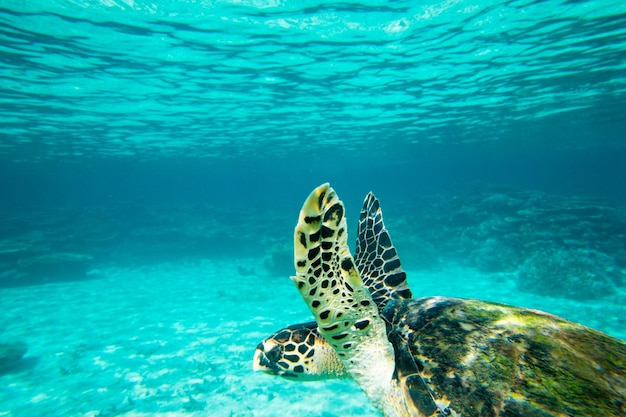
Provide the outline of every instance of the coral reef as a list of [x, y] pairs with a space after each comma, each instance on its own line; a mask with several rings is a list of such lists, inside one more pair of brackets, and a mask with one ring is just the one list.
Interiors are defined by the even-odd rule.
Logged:
[[[28, 285], [57, 281], [90, 279], [95, 276], [89, 272], [109, 266], [144, 266], [148, 264], [214, 258], [239, 260], [250, 258], [263, 258], [258, 268], [241, 267], [237, 272], [242, 276], [262, 273], [273, 277], [293, 274], [291, 239], [294, 221], [292, 207], [279, 205], [264, 209], [261, 219], [257, 206], [231, 207], [207, 204], [203, 205], [100, 207], [62, 207], [40, 211], [0, 213], [5, 221], [0, 224], [0, 287]], [[407, 269], [434, 269], [453, 261], [488, 273], [513, 272], [523, 269], [517, 280], [533, 279], [526, 284], [518, 283], [521, 290], [567, 297], [576, 297], [575, 291], [560, 290], [547, 283], [541, 286], [539, 271], [549, 281], [558, 265], [549, 263], [542, 254], [547, 248], [588, 260], [586, 265], [561, 265], [566, 269], [588, 267], [596, 271], [583, 280], [579, 274], [576, 282], [588, 287], [593, 276], [599, 283], [598, 295], [613, 286], [626, 286], [626, 278], [622, 270], [626, 269], [626, 214], [618, 208], [605, 202], [587, 198], [558, 196], [537, 192], [491, 187], [465, 195], [436, 194], [416, 197], [408, 195], [405, 202], [383, 201], [383, 207], [395, 209], [385, 220]], [[608, 257], [606, 261], [598, 261], [599, 253]], [[601, 273], [602, 266], [610, 269]]]
[[[487, 189], [465, 196], [437, 194], [423, 197], [412, 204], [411, 216], [413, 220], [404, 231], [419, 236], [432, 245], [436, 258], [449, 260], [454, 259], [459, 263], [488, 273], [517, 272], [517, 286], [521, 290], [539, 294], [579, 299], [587, 297], [597, 298], [612, 293], [617, 287], [626, 285], [626, 213], [621, 209], [605, 202], [588, 198], [559, 196], [536, 192], [520, 191], [500, 187], [496, 189]], [[394, 232], [394, 240], [400, 242], [404, 239]]]
[[615, 293], [617, 283], [621, 283], [621, 274], [617, 268], [614, 259], [608, 255], [596, 251], [580, 249], [567, 249], [551, 248], [535, 254], [522, 265], [517, 275], [516, 284], [520, 290], [541, 294], [545, 294], [570, 298], [578, 300], [587, 300], [600, 298]]
[[[72, 207], [63, 207], [38, 211], [0, 213], [5, 221], [0, 224], [0, 287], [13, 287], [63, 281], [73, 281], [94, 278], [90, 271], [111, 265], [122, 266], [143, 266], [147, 264], [215, 258], [267, 257], [266, 269], [273, 272], [280, 270], [292, 272], [293, 260], [286, 261], [285, 252], [291, 257], [291, 249], [280, 251], [272, 249], [282, 242], [288, 242], [293, 228], [291, 217], [269, 210], [264, 213], [264, 224], [272, 224], [273, 233], [266, 233], [259, 224], [258, 213], [254, 207], [237, 208], [207, 205], [184, 206]], [[289, 207], [278, 207], [285, 211]]]

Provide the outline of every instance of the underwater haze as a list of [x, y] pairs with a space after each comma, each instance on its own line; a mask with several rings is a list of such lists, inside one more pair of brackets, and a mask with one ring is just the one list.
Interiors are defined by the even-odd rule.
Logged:
[[345, 204], [352, 245], [363, 197], [372, 190], [379, 199], [414, 296], [438, 295], [477, 298], [547, 311], [626, 340], [626, 3], [622, 0], [562, 1], [378, 1], [333, 2], [262, 0], [0, 0], [0, 412], [0, 416], [324, 416], [377, 416], [376, 411], [352, 380], [295, 383], [251, 371], [254, 348], [264, 338], [284, 326], [312, 319], [288, 276], [293, 274], [293, 231], [302, 202], [315, 186], [329, 181]]

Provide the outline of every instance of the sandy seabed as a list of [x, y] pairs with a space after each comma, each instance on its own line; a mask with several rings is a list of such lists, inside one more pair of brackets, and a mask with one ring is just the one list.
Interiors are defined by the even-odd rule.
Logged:
[[[92, 271], [93, 280], [57, 283], [0, 290], [0, 340], [23, 340], [29, 347], [19, 366], [0, 376], [0, 416], [279, 416], [377, 416], [376, 412], [352, 380], [297, 383], [253, 372], [250, 365], [255, 346], [266, 336], [286, 325], [311, 320], [308, 311], [287, 277], [240, 274], [241, 267], [250, 271], [262, 263], [261, 259], [225, 259], [150, 266], [136, 269], [114, 268]], [[589, 303], [519, 293], [508, 275], [482, 275], [474, 270], [452, 267], [428, 272], [409, 272], [409, 282], [415, 296], [443, 295], [479, 298], [544, 310], [585, 324], [624, 339], [626, 332], [622, 317], [626, 317], [626, 295], [620, 294], [601, 302]]]

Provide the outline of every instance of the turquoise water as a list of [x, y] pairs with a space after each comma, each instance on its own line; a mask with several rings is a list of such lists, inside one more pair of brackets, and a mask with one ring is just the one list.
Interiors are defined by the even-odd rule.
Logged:
[[329, 180], [345, 203], [352, 238], [361, 203], [368, 190], [376, 193], [415, 295], [445, 295], [480, 298], [548, 311], [626, 340], [626, 15], [624, 1], [394, 2], [373, 1], [344, 3], [259, 1], [3, 0], [0, 9], [0, 343], [22, 342], [28, 349], [21, 359], [0, 367], [0, 416], [133, 416], [156, 415], [267, 416], [373, 416], [377, 414], [353, 382], [344, 380], [298, 384], [252, 372], [251, 361], [256, 343], [279, 328], [311, 318], [287, 276], [293, 273], [291, 241], [300, 206], [312, 188]]
[[[624, 53], [626, 9], [622, 1], [486, 2], [449, 1], [332, 3], [307, 1], [149, 1], [119, 0], [19, 1], [5, 0], [2, 4], [2, 66], [3, 150], [15, 159], [53, 159], [66, 156], [101, 157], [135, 156], [141, 160], [164, 157], [233, 158], [245, 156], [288, 157], [293, 152], [325, 152], [337, 147], [356, 152], [372, 146], [392, 155], [417, 143], [471, 143], [497, 140], [542, 142], [554, 137], [565, 146], [587, 141], [606, 143], [620, 142], [626, 86]], [[597, 122], [602, 125], [602, 137], [595, 136]]]

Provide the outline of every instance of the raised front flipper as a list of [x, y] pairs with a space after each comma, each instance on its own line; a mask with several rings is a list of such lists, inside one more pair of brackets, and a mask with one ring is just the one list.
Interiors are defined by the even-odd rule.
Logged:
[[294, 242], [296, 276], [291, 278], [316, 319], [321, 333], [333, 347], [348, 371], [370, 398], [374, 405], [389, 416], [409, 415], [403, 394], [393, 377], [395, 364], [393, 348], [387, 338], [385, 324], [367, 288], [362, 282], [347, 244], [347, 231], [343, 205], [332, 188], [326, 183], [313, 191], [303, 205], [295, 231]]
[[388, 231], [385, 226], [382, 213], [378, 199], [370, 192], [365, 198], [359, 219], [356, 246], [355, 261], [364, 284], [369, 290], [373, 300], [381, 312], [390, 299], [411, 299], [412, 295], [406, 281], [406, 273], [402, 270], [401, 263]]

